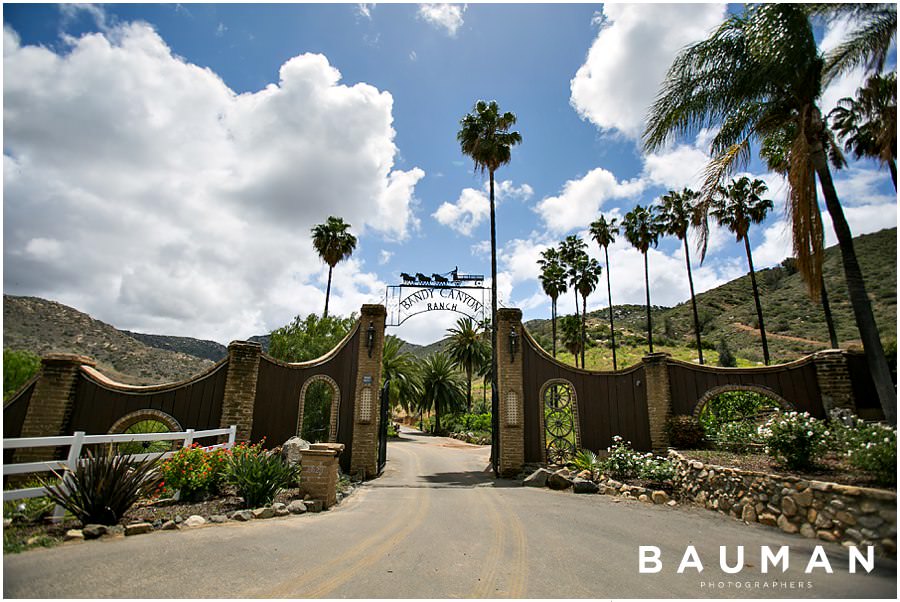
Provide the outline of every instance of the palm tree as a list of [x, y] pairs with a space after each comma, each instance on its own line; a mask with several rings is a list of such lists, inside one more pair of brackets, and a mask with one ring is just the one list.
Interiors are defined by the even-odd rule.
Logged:
[[456, 372], [453, 360], [446, 353], [437, 352], [422, 360], [420, 369], [421, 379], [421, 387], [420, 408], [425, 411], [433, 411], [435, 415], [434, 433], [438, 434], [442, 432], [440, 421], [442, 415], [461, 411], [465, 406], [465, 399], [460, 375]]
[[[497, 301], [496, 238], [494, 187], [494, 177], [496, 170], [511, 161], [511, 147], [522, 142], [522, 138], [519, 132], [509, 130], [518, 121], [512, 112], [501, 113], [498, 104], [494, 101], [487, 102], [479, 99], [475, 104], [472, 111], [461, 119], [457, 139], [461, 146], [461, 152], [472, 159], [476, 170], [489, 173], [489, 189], [491, 248], [491, 284], [492, 324], [496, 326]], [[497, 473], [499, 457], [497, 453], [497, 446], [499, 434], [498, 422], [499, 400], [497, 393], [496, 378], [497, 373], [496, 364], [497, 334], [495, 326], [491, 331], [492, 367], [492, 434], [491, 459], [494, 472]]]
[[617, 371], [617, 365], [615, 335], [611, 295], [610, 270], [608, 255], [608, 246], [615, 241], [615, 237], [619, 232], [616, 218], [612, 218], [608, 223], [605, 217], [601, 215], [599, 219], [591, 223], [590, 228], [591, 236], [604, 251], [607, 277], [608, 299], [612, 354], [613, 360], [613, 368]]
[[341, 217], [328, 216], [326, 223], [315, 226], [312, 230], [313, 245], [322, 260], [328, 264], [329, 268], [325, 305], [323, 316], [327, 318], [333, 268], [341, 261], [350, 257], [356, 248], [357, 240], [349, 231], [350, 224], [345, 223]]
[[595, 290], [601, 274], [602, 269], [596, 259], [590, 258], [585, 253], [578, 262], [577, 267], [577, 274], [574, 282], [574, 286], [582, 298], [581, 327], [581, 360], [582, 368], [586, 368], [585, 357], [585, 352], [587, 344], [586, 335], [586, 299]]
[[573, 355], [575, 363], [575, 368], [579, 367], [579, 354], [582, 348], [581, 322], [579, 317], [574, 315], [565, 315], [560, 320], [561, 341], [566, 350]]
[[389, 382], [388, 391], [389, 401], [392, 407], [401, 407], [407, 414], [411, 415], [417, 411], [416, 401], [421, 395], [421, 385], [416, 358], [411, 354], [402, 351], [403, 341], [391, 334], [385, 337], [382, 356], [382, 376], [383, 382]]
[[625, 215], [622, 225], [625, 231], [625, 236], [629, 243], [640, 251], [643, 255], [644, 260], [646, 303], [647, 327], [649, 353], [653, 354], [652, 324], [649, 284], [648, 251], [651, 246], [656, 247], [662, 230], [657, 208], [653, 206], [645, 208], [638, 204]]
[[556, 358], [557, 328], [557, 301], [559, 296], [567, 291], [566, 273], [561, 263], [558, 250], [551, 247], [542, 252], [538, 264], [542, 270], [539, 277], [543, 290], [551, 299], [552, 347], [553, 358]]
[[700, 224], [700, 217], [696, 209], [696, 203], [700, 195], [691, 189], [685, 188], [680, 193], [670, 189], [668, 194], [662, 196], [661, 214], [665, 233], [676, 236], [679, 240], [683, 242], [693, 314], [696, 341], [699, 357], [699, 364], [704, 364], [699, 318], [692, 277], [692, 273], [687, 236], [689, 226]]
[[859, 159], [863, 157], [873, 158], [888, 166], [896, 191], [897, 187], [896, 156], [897, 152], [897, 86], [896, 73], [891, 73], [884, 76], [874, 75], [869, 78], [864, 86], [858, 89], [855, 98], [844, 98], [838, 101], [838, 106], [829, 113], [832, 127], [840, 138], [844, 141], [844, 149]]
[[466, 404], [467, 412], [472, 413], [472, 400], [471, 393], [473, 372], [479, 364], [482, 357], [489, 355], [489, 350], [480, 335], [473, 319], [468, 316], [457, 320], [456, 326], [449, 329], [450, 336], [446, 350], [450, 358], [465, 372], [467, 383]]
[[573, 282], [576, 276], [577, 270], [576, 266], [579, 260], [586, 255], [587, 245], [581, 238], [575, 235], [570, 235], [559, 243], [558, 252], [559, 257], [562, 264], [565, 269], [569, 284], [572, 288], [575, 302], [575, 316], [579, 315], [578, 292], [575, 288]]
[[[717, 131], [710, 145], [712, 157], [701, 192], [706, 206], [725, 177], [750, 162], [752, 143], [762, 144], [771, 136], [785, 136], [789, 152], [788, 203], [798, 267], [812, 295], [817, 295], [821, 278], [824, 239], [820, 212], [816, 199], [815, 177], [819, 180], [840, 248], [850, 300], [882, 409], [890, 424], [896, 424], [896, 394], [853, 244], [853, 238], [835, 189], [827, 159], [836, 151], [817, 104], [827, 77], [838, 70], [841, 61], [829, 62], [830, 70], [825, 71], [826, 59], [819, 53], [807, 7], [799, 4], [772, 3], [749, 5], [743, 14], [729, 16], [707, 39], [683, 49], [676, 58], [650, 111], [643, 137], [646, 151], [656, 151], [675, 137], [689, 136], [709, 127]], [[857, 55], [878, 60], [885, 36]], [[884, 19], [884, 11], [870, 17], [858, 31]], [[885, 34], [889, 40], [895, 35], [896, 25]], [[897, 17], [887, 8], [887, 21]], [[703, 226], [701, 236], [705, 242], [707, 230]]]
[[842, 43], [832, 50], [826, 58], [824, 69], [826, 82], [858, 66], [864, 66], [869, 73], [878, 73], [882, 72], [897, 31], [897, 20], [896, 5], [892, 3], [846, 3], [823, 3], [809, 5], [810, 14], [823, 16], [830, 20], [848, 17], [858, 25], [856, 29], [850, 32]]
[[768, 189], [764, 182], [758, 179], [752, 181], [745, 176], [731, 182], [727, 187], [721, 189], [713, 202], [711, 213], [719, 225], [727, 228], [736, 235], [737, 242], [744, 242], [759, 326], [765, 365], [769, 365], [770, 359], [759, 293], [753, 263], [748, 233], [751, 224], [758, 224], [765, 220], [767, 214], [774, 206], [771, 200], [762, 198]]

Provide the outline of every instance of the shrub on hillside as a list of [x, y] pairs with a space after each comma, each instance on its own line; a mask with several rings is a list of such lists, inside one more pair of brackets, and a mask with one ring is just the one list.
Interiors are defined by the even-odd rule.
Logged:
[[732, 353], [725, 339], [721, 338], [716, 348], [718, 356], [718, 365], [721, 367], [737, 367], [737, 361], [735, 357]]

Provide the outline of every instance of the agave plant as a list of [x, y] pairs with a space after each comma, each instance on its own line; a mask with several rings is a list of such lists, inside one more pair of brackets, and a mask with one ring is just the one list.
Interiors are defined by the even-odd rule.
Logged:
[[157, 469], [160, 456], [152, 456], [142, 461], [132, 462], [130, 456], [116, 455], [110, 447], [105, 453], [95, 456], [86, 449], [86, 459], [71, 467], [62, 475], [53, 472], [60, 481], [52, 483], [41, 478], [41, 484], [47, 491], [47, 497], [67, 510], [83, 524], [115, 525], [139, 499], [151, 495], [159, 480]]
[[591, 474], [590, 478], [593, 480], [597, 478], [603, 469], [603, 462], [594, 452], [588, 449], [581, 449], [574, 457], [571, 462], [578, 471], [588, 470]]
[[244, 453], [235, 453], [231, 456], [226, 473], [226, 481], [237, 489], [238, 494], [242, 497], [246, 508], [254, 508], [270, 504], [282, 490], [296, 486], [300, 478], [300, 466], [287, 464], [280, 455], [259, 449], [250, 448]]

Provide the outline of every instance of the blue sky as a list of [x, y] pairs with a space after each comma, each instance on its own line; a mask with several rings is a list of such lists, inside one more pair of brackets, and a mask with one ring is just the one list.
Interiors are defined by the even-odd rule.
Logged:
[[[312, 251], [307, 232], [330, 214], [343, 215], [360, 237], [357, 252], [336, 270], [331, 307], [345, 314], [383, 298], [385, 285], [399, 282], [399, 272], [489, 272], [487, 204], [483, 179], [460, 152], [455, 137], [459, 120], [478, 98], [493, 99], [517, 114], [524, 144], [514, 149], [512, 162], [497, 173], [500, 304], [523, 308], [526, 318], [549, 316], [549, 303], [537, 284], [535, 260], [542, 249], [569, 234], [582, 232], [599, 214], [622, 215], [637, 203], [647, 204], [671, 188], [696, 185], [708, 134], [647, 156], [637, 142], [646, 107], [679, 47], [701, 38], [723, 18], [725, 5], [415, 5], [6, 5], [4, 12], [4, 292], [47, 297], [71, 305], [124, 329], [216, 339], [224, 343], [277, 328], [295, 315], [322, 310], [327, 272]], [[896, 225], [896, 198], [887, 173], [869, 161], [856, 163], [835, 178], [855, 235]], [[791, 252], [783, 215], [784, 182], [754, 162], [747, 173], [767, 180], [777, 211], [750, 235], [757, 266], [774, 265]], [[688, 297], [679, 242], [670, 238], [650, 254], [653, 303], [672, 305]], [[709, 257], [694, 277], [701, 291], [745, 273], [743, 249], [726, 233], [714, 231]], [[641, 257], [622, 240], [610, 249], [614, 303], [643, 302]], [[413, 319], [394, 333], [421, 344], [436, 340], [457, 315]], [[859, 74], [851, 74], [826, 91], [822, 103], [825, 109], [860, 85]], [[840, 23], [820, 31], [823, 49], [833, 45], [848, 26]], [[606, 293], [598, 290], [588, 309], [606, 306]]]

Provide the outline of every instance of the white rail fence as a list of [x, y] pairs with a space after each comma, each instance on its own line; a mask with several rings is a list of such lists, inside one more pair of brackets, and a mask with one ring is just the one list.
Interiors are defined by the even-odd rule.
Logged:
[[[3, 475], [11, 475], [58, 471], [64, 471], [76, 465], [80, 458], [84, 446], [93, 444], [162, 441], [183, 441], [182, 447], [190, 447], [195, 439], [228, 435], [228, 442], [204, 447], [208, 451], [219, 449], [230, 449], [234, 446], [236, 438], [236, 425], [227, 428], [197, 431], [190, 429], [181, 432], [87, 435], [79, 430], [71, 436], [61, 436], [3, 439], [3, 450], [12, 449], [46, 447], [69, 447], [66, 461], [58, 460], [3, 465]], [[3, 502], [8, 501], [46, 496], [46, 489], [41, 486], [22, 489], [3, 491]], [[160, 456], [159, 452], [129, 455], [132, 461], [140, 461], [152, 456]], [[63, 516], [63, 508], [57, 505], [54, 512], [54, 518], [58, 519]], [[163, 458], [171, 457], [178, 450], [171, 450], [161, 454]]]

